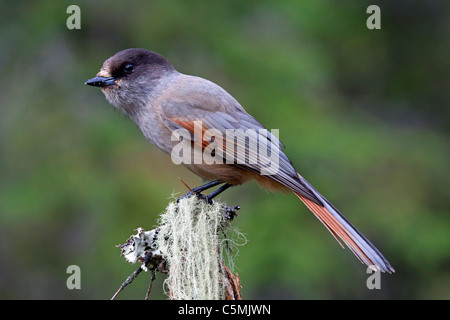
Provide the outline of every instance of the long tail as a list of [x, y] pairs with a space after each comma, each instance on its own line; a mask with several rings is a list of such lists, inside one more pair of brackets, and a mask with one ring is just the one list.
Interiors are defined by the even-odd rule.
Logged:
[[343, 248], [343, 244], [338, 240], [341, 239], [351, 250], [358, 258], [361, 262], [372, 268], [377, 268], [383, 272], [392, 273], [396, 271], [394, 269], [390, 264], [371, 242], [364, 237], [345, 217], [308, 182], [304, 178], [299, 175], [300, 179], [323, 205], [322, 206], [295, 192], [294, 192], [297, 196], [315, 215], [325, 226], [340, 244]]

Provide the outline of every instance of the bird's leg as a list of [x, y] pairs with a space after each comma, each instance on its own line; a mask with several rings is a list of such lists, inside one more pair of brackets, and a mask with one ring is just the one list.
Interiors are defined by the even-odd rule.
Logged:
[[181, 196], [177, 199], [177, 203], [178, 202], [182, 199], [188, 198], [189, 197], [194, 194], [199, 195], [201, 192], [206, 190], [223, 183], [225, 183], [219, 180], [215, 180], [211, 182], [210, 182], [192, 189], [187, 193]]
[[200, 193], [196, 193], [197, 197], [204, 200], [205, 201], [209, 204], [213, 204], [213, 198], [214, 198], [232, 186], [233, 185], [227, 184], [226, 183], [220, 187], [216, 190], [212, 192], [208, 195], [204, 195]]
[[[225, 183], [219, 180], [215, 180], [213, 181], [205, 184], [198, 187], [194, 188], [190, 191], [184, 195], [179, 197], [176, 202], [178, 202], [182, 199], [186, 198], [194, 194], [208, 202], [210, 205], [212, 202], [213, 198], [217, 196], [232, 186], [231, 184]], [[223, 185], [213, 192], [206, 196], [201, 194], [201, 192], [209, 189], [215, 186], [220, 185], [218, 184], [223, 184]]]
[[209, 194], [206, 198], [208, 202], [208, 203], [212, 203], [212, 199], [220, 194], [232, 186], [232, 185], [226, 183], [220, 187], [216, 190]]
[[[187, 193], [185, 195], [181, 196], [177, 199], [177, 204], [181, 200], [189, 197], [194, 194], [201, 199], [205, 200], [208, 204], [212, 204], [213, 198], [217, 196], [232, 186], [232, 185], [223, 182], [219, 180], [213, 181], [200, 186], [192, 189]], [[237, 212], [240, 208], [239, 204], [238, 206], [229, 207], [224, 203], [224, 207], [225, 215], [226, 219], [231, 220], [239, 214]], [[206, 195], [201, 194], [201, 192], [223, 183], [225, 183], [216, 190], [206, 196]]]

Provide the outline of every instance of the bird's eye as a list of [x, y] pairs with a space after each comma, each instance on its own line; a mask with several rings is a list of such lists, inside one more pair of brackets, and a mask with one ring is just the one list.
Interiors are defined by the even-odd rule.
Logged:
[[134, 70], [134, 66], [131, 64], [126, 64], [123, 68], [123, 69], [125, 72], [126, 73], [130, 73]]

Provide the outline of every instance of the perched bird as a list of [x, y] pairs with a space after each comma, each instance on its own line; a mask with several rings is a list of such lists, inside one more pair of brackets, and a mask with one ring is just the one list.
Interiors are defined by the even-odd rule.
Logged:
[[[340, 238], [364, 264], [390, 274], [395, 270], [374, 245], [364, 237], [335, 207], [298, 173], [283, 150], [284, 146], [273, 133], [268, 131], [254, 118], [228, 93], [224, 89], [210, 81], [178, 72], [165, 57], [157, 53], [142, 49], [131, 48], [121, 51], [106, 60], [96, 76], [89, 80], [85, 84], [102, 88], [107, 100], [133, 120], [148, 140], [165, 152], [171, 155], [174, 162], [181, 163], [203, 179], [213, 181], [192, 190], [197, 193], [220, 184], [224, 184], [209, 195], [209, 200], [231, 186], [239, 185], [253, 179], [266, 188], [294, 193], [315, 215], [325, 226], [342, 246]], [[192, 155], [185, 155], [190, 148]]]

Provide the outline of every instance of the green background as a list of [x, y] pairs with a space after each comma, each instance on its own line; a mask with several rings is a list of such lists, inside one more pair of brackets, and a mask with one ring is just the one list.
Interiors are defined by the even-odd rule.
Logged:
[[[125, 278], [138, 267], [125, 262], [118, 248], [137, 227], [152, 229], [172, 193], [185, 193], [179, 177], [193, 187], [202, 181], [184, 168], [172, 164], [169, 157], [147, 142], [135, 125], [111, 106], [99, 90], [82, 84], [96, 74], [106, 58], [128, 47], [141, 47], [164, 54], [180, 72], [204, 77], [222, 86], [267, 128], [279, 129], [286, 151], [300, 173], [345, 214], [348, 219], [377, 246], [398, 272], [381, 276], [381, 290], [366, 289], [367, 272], [348, 249], [343, 250], [318, 220], [293, 196], [266, 192], [253, 183], [231, 189], [222, 196], [222, 201], [243, 207], [233, 225], [246, 235], [248, 243], [238, 249], [235, 271], [240, 275], [244, 299], [450, 299], [449, 140], [449, 5], [444, 1], [177, 1], [0, 1], [0, 299], [109, 299]], [[143, 274], [120, 295], [119, 299], [143, 299], [151, 275]], [[381, 30], [368, 30], [366, 8], [373, 3], [381, 7]], [[77, 3], [81, 10], [81, 30], [67, 30], [68, 5]], [[67, 290], [67, 266], [78, 265], [81, 269], [81, 290]], [[162, 287], [163, 276], [158, 274], [150, 299], [166, 299]]]

